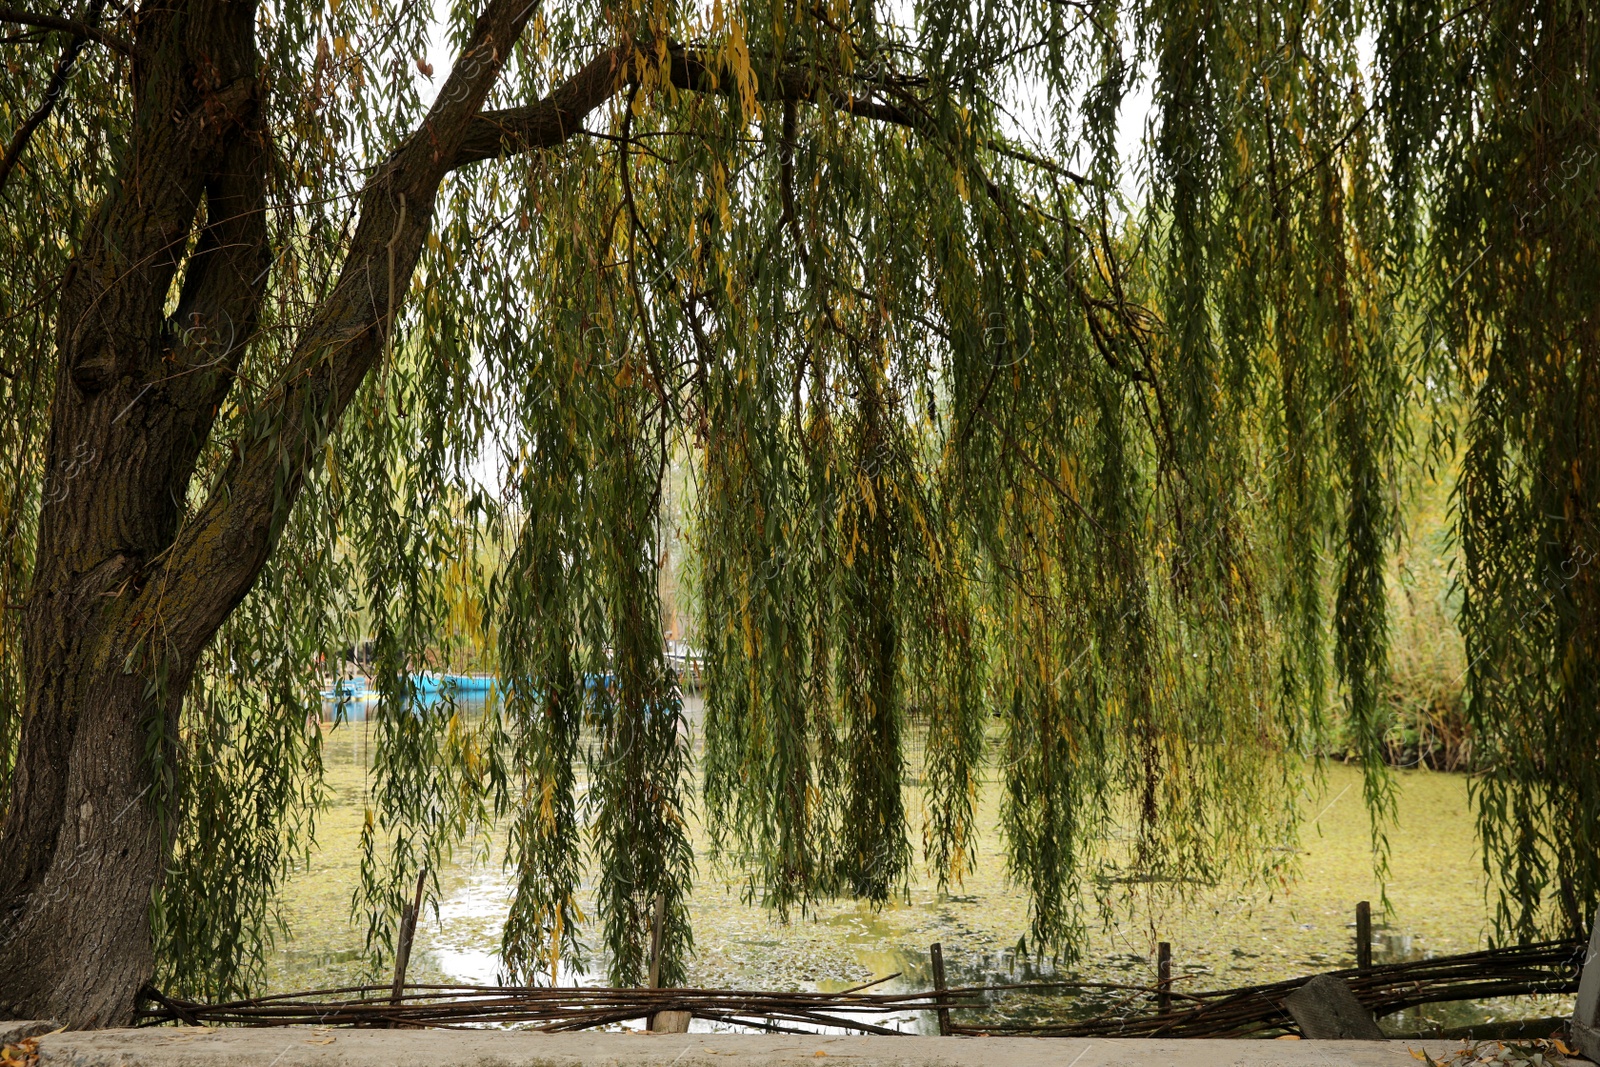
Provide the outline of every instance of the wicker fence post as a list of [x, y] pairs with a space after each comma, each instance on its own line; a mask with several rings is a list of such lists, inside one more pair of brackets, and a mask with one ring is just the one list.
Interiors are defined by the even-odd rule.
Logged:
[[930, 945], [930, 955], [935, 992], [940, 1004], [937, 1011], [940, 1036], [950, 1036], [951, 1026], [949, 1008], [943, 1005], [947, 984], [941, 943], [936, 942]]
[[1365, 971], [1372, 969], [1372, 934], [1370, 901], [1360, 901], [1356, 908], [1356, 961], [1358, 969]]

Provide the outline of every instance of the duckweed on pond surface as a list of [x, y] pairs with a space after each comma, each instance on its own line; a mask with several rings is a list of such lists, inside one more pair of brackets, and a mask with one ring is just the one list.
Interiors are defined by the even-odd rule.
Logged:
[[[691, 986], [834, 990], [900, 971], [902, 978], [884, 988], [929, 988], [928, 944], [942, 941], [951, 984], [1018, 982], [1057, 974], [1048, 963], [1030, 956], [1020, 938], [1027, 928], [1026, 900], [1008, 884], [997, 831], [998, 789], [986, 788], [980, 801], [987, 832], [980, 842], [977, 867], [958, 890], [942, 897], [925, 877], [912, 882], [908, 898], [879, 910], [849, 901], [825, 904], [785, 927], [760, 907], [742, 903], [743, 883], [702, 861], [691, 905], [697, 953], [690, 965]], [[1319, 787], [1308, 782], [1299, 879], [1275, 890], [1200, 886], [1187, 906], [1152, 909], [1141, 894], [1129, 893], [1108, 927], [1092, 929], [1081, 961], [1072, 971], [1080, 980], [1137, 984], [1153, 982], [1155, 942], [1172, 942], [1175, 974], [1182, 988], [1207, 989], [1261, 983], [1354, 964], [1353, 917], [1356, 901], [1381, 899], [1371, 862], [1369, 828], [1357, 770], [1333, 764]], [[1375, 963], [1462, 952], [1485, 946], [1490, 922], [1464, 777], [1424, 771], [1398, 771], [1399, 821], [1390, 834], [1392, 915], [1386, 923], [1376, 912]], [[270, 962], [269, 987], [281, 991], [341, 985], [361, 980], [363, 932], [349, 921], [350, 898], [357, 882], [367, 740], [365, 723], [328, 730], [325, 752], [334, 801], [319, 822], [320, 848], [286, 888], [286, 909], [291, 935]], [[492, 983], [497, 979], [496, 951], [510, 888], [497, 855], [460, 862], [439, 875], [444, 898], [419, 926], [411, 980]], [[1554, 998], [1439, 1006], [1385, 1021], [1394, 1030], [1566, 1013], [1571, 1001]], [[1117, 997], [1051, 998], [1011, 996], [996, 1002], [992, 1020], [1093, 1015], [1117, 1004]], [[603, 961], [590, 961], [594, 973], [569, 976], [586, 984], [602, 982]], [[930, 1023], [907, 1018], [910, 1028]]]

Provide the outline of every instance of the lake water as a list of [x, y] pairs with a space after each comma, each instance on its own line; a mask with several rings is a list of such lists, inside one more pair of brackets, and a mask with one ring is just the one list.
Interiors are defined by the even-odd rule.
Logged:
[[[1172, 943], [1173, 971], [1185, 988], [1206, 989], [1252, 984], [1354, 965], [1353, 922], [1356, 902], [1373, 900], [1377, 963], [1484, 948], [1491, 923], [1463, 777], [1425, 771], [1399, 771], [1399, 820], [1391, 832], [1390, 916], [1380, 915], [1358, 770], [1333, 764], [1318, 787], [1307, 782], [1299, 879], [1267, 889], [1200, 888], [1187, 906], [1151, 909], [1140, 894], [1129, 894], [1108, 926], [1093, 929], [1074, 973], [1083, 980], [1144, 984], [1154, 982], [1154, 946], [1160, 939]], [[1008, 885], [997, 832], [999, 789], [989, 784], [979, 804], [988, 830], [980, 841], [977, 868], [957, 891], [941, 896], [926, 877], [914, 877], [909, 898], [879, 909], [849, 901], [825, 904], [785, 927], [758, 906], [744, 905], [739, 877], [701, 864], [690, 905], [697, 946], [688, 984], [702, 987], [836, 990], [897, 972], [903, 976], [883, 989], [930, 988], [928, 945], [941, 941], [951, 984], [1019, 981], [1056, 972], [1018, 948], [1027, 925], [1026, 900]], [[276, 992], [342, 985], [361, 980], [363, 933], [349, 921], [351, 895], [357, 882], [365, 768], [370, 751], [365, 722], [326, 727], [325, 749], [334, 805], [319, 819], [319, 847], [286, 888], [286, 910], [293, 937], [277, 947], [270, 964], [269, 984]], [[485, 863], [462, 862], [441, 873], [443, 900], [419, 925], [411, 980], [493, 984], [498, 974], [496, 951], [508, 897], [508, 879], [495, 856]], [[1570, 1013], [1570, 997], [1435, 1006], [1385, 1024], [1396, 1029]], [[996, 1006], [997, 1017], [1082, 1016], [1109, 1005], [1102, 1001], [1014, 997]], [[899, 1024], [908, 1029], [927, 1028], [930, 1021], [909, 1013]], [[579, 976], [585, 984], [601, 984], [601, 976]]]

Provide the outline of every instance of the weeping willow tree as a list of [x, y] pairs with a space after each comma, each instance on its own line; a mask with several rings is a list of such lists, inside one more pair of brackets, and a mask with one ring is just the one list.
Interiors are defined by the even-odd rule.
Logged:
[[[0, 1012], [93, 1025], [126, 1021], [144, 984], [219, 996], [251, 988], [279, 922], [274, 893], [313, 837], [322, 788], [317, 692], [343, 646], [370, 635], [379, 690], [356, 909], [380, 960], [416, 872], [501, 826], [516, 887], [502, 946], [508, 973], [532, 981], [587, 951], [593, 923], [615, 982], [642, 980], [654, 901], [665, 900], [663, 979], [680, 981], [689, 952], [691, 742], [660, 634], [664, 483], [690, 470], [695, 599], [708, 670], [701, 807], [720, 861], [747, 873], [753, 894], [786, 916], [841, 893], [884, 902], [921, 862], [951, 885], [975, 863], [977, 783], [991, 753], [1001, 770], [1006, 864], [1030, 902], [1030, 942], [1071, 956], [1097, 886], [1268, 871], [1292, 845], [1297, 781], [1333, 707], [1356, 738], [1378, 824], [1390, 805], [1377, 703], [1387, 665], [1385, 565], [1398, 531], [1396, 475], [1419, 409], [1464, 410], [1458, 511], [1481, 836], [1509, 935], [1581, 926], [1597, 895], [1595, 488], [1596, 30], [1584, 5], [1147, 3], [653, 4], [487, 0], [435, 12], [404, 3], [88, 2], [80, 10], [4, 10], [0, 407], [0, 763], [10, 783], [0, 848]], [[479, 719], [414, 700], [414, 671], [491, 644], [504, 699]], [[1144, 90], [1152, 101], [1141, 152], [1119, 159], [1119, 113]], [[435, 83], [421, 41], [444, 32], [455, 60]], [[598, 915], [579, 905], [591, 861]]]

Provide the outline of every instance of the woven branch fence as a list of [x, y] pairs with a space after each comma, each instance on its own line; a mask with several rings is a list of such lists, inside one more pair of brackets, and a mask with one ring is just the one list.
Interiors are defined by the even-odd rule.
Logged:
[[[175, 999], [146, 989], [142, 1025], [178, 1022], [192, 1025], [406, 1027], [452, 1027], [514, 1024], [521, 1028], [558, 1032], [609, 1026], [649, 1018], [662, 1011], [688, 1012], [692, 1017], [777, 1033], [803, 1033], [828, 1028], [867, 1034], [899, 1035], [903, 1032], [870, 1020], [913, 1011], [940, 1013], [996, 1010], [997, 999], [1015, 993], [1065, 997], [1085, 992], [1128, 994], [1129, 1012], [1054, 1023], [972, 1025], [952, 1019], [945, 1032], [964, 1035], [1242, 1037], [1297, 1030], [1282, 1001], [1308, 979], [1303, 978], [1226, 990], [1189, 993], [1169, 987], [1069, 981], [958, 987], [919, 993], [868, 993], [897, 975], [839, 993], [584, 987], [574, 988], [407, 985], [397, 998], [390, 986], [368, 985], [285, 994], [213, 1004]], [[1586, 945], [1580, 940], [1565, 940], [1331, 973], [1344, 979], [1359, 1000], [1377, 1016], [1431, 1003], [1518, 995], [1571, 993], [1576, 990]], [[1152, 1013], [1138, 1009], [1164, 993], [1172, 1008]]]
[[[1426, 1004], [1519, 995], [1571, 994], [1577, 989], [1587, 942], [1579, 940], [1563, 940], [1423, 960], [1330, 972], [1346, 982], [1359, 1001], [1377, 1017]], [[1172, 988], [1167, 992], [1174, 1005], [1166, 1012], [1105, 1015], [1053, 1025], [1005, 1024], [979, 1027], [952, 1024], [952, 1034], [1020, 1034], [1044, 1036], [1093, 1036], [1250, 1037], [1273, 1031], [1299, 1032], [1283, 1000], [1309, 979], [1299, 978], [1235, 989], [1189, 993]], [[1129, 991], [1155, 994], [1161, 992], [1154, 988]]]
[[371, 985], [272, 996], [210, 1005], [173, 999], [146, 991], [152, 1006], [143, 1011], [142, 1024], [178, 1021], [190, 1024], [263, 1026], [290, 1025], [417, 1027], [506, 1024], [553, 1032], [583, 1030], [647, 1018], [661, 1011], [686, 1011], [694, 1017], [782, 1033], [810, 1032], [802, 1027], [836, 1027], [864, 1033], [895, 1035], [901, 1032], [855, 1016], [882, 1016], [904, 1012], [937, 1010], [941, 1006], [969, 1008], [982, 1007], [981, 991], [948, 991], [942, 996], [931, 993], [871, 994], [858, 990], [839, 993], [772, 992], [673, 988], [408, 986], [397, 1000], [390, 986]]

